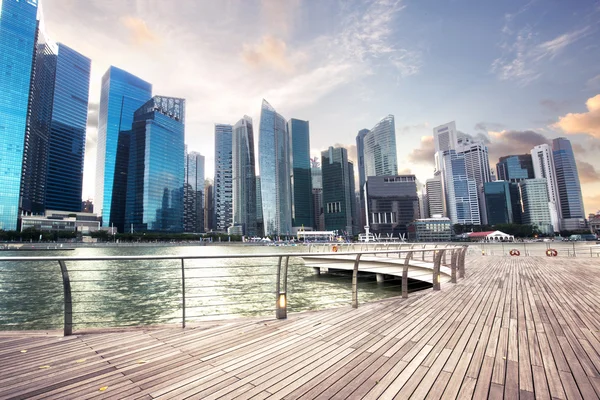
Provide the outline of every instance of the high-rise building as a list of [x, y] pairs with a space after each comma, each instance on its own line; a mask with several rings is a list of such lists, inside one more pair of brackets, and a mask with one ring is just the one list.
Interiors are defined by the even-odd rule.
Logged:
[[511, 203], [511, 207], [513, 215], [513, 223], [518, 224], [523, 224], [523, 207], [520, 188], [518, 182], [509, 182], [509, 188]]
[[130, 145], [125, 220], [125, 227], [132, 227], [135, 232], [153, 231], [172, 232], [183, 232], [184, 180], [185, 148], [184, 140], [185, 136], [185, 99], [155, 96], [134, 112], [134, 120], [130, 135]]
[[291, 176], [290, 149], [289, 137], [286, 127], [286, 121], [267, 101], [263, 100], [261, 110], [261, 115], [259, 139], [259, 161], [261, 177], [261, 187], [263, 218], [265, 235], [292, 235], [292, 197], [290, 177]]
[[497, 175], [497, 180], [512, 182], [518, 182], [525, 179], [535, 179], [532, 157], [531, 154], [523, 154], [521, 155], [512, 155], [500, 157], [499, 161], [496, 165]]
[[23, 158], [28, 116], [32, 71], [35, 50], [37, 26], [37, 1], [1, 0], [0, 5], [0, 173], [2, 177], [0, 185], [0, 230], [16, 230], [19, 212]]
[[204, 171], [205, 165], [205, 157], [199, 153], [193, 151], [188, 153], [186, 149], [186, 156], [184, 172], [184, 232], [204, 232], [204, 198], [205, 190], [204, 186], [205, 180], [205, 175]]
[[457, 142], [456, 152], [464, 155], [466, 170], [468, 178], [475, 181], [477, 189], [477, 193], [482, 224], [487, 224], [487, 218], [484, 191], [484, 183], [491, 181], [490, 167], [487, 147], [483, 143], [471, 141], [469, 138], [460, 138]]
[[242, 227], [242, 234], [247, 235], [252, 237], [257, 235], [256, 196], [256, 183], [253, 128], [252, 119], [245, 115], [241, 120], [236, 123], [233, 128], [232, 139], [232, 188], [233, 224]]
[[453, 224], [477, 225], [481, 224], [479, 204], [477, 193], [477, 188], [475, 180], [468, 177], [464, 154], [458, 153], [454, 150], [446, 150], [441, 153], [442, 171], [448, 214]]
[[96, 162], [96, 182], [95, 201], [97, 212], [102, 215], [103, 226], [108, 227], [115, 222], [112, 212], [112, 199], [115, 188], [114, 181], [119, 135], [120, 131], [131, 131], [135, 112], [152, 97], [152, 85], [145, 81], [117, 67], [111, 66], [106, 72], [102, 78], [101, 95], [99, 109], [97, 153]]
[[377, 123], [364, 138], [364, 164], [365, 176], [367, 180], [371, 176], [384, 176], [397, 174], [397, 156], [394, 117], [394, 115], [388, 115]]
[[204, 186], [205, 190], [205, 194], [204, 221], [204, 232], [212, 232], [214, 229], [214, 191], [213, 181], [209, 179], [205, 179]]
[[[548, 195], [549, 207], [553, 229], [556, 232], [560, 231], [561, 207], [559, 194], [556, 177], [556, 173], [552, 148], [547, 144], [543, 144], [534, 147], [531, 151], [535, 179], [546, 179], [547, 183], [546, 187], [548, 191]], [[522, 204], [526, 212], [525, 204]]]
[[88, 111], [89, 89], [91, 66], [91, 60], [63, 44], [59, 43], [56, 61], [56, 70], [54, 83], [52, 113], [48, 151], [48, 170], [45, 205], [47, 209], [77, 212], [81, 211], [81, 205], [85, 148]]
[[574, 155], [570, 140], [561, 137], [553, 140], [552, 144], [553, 158], [556, 175], [556, 180], [562, 220], [562, 229], [573, 230], [585, 228], [585, 215], [583, 202], [580, 182]]
[[354, 172], [353, 163], [348, 160], [347, 150], [344, 148], [337, 148], [329, 147], [329, 149], [321, 153], [322, 162], [323, 194], [324, 221], [326, 230], [337, 230], [339, 234], [353, 235], [355, 225], [353, 221], [355, 199], [354, 186]]
[[310, 135], [309, 122], [292, 118], [286, 123], [291, 145], [291, 179], [292, 201], [292, 225], [297, 228], [312, 229], [314, 221], [312, 194], [312, 181], [310, 161]]
[[375, 234], [406, 237], [408, 233], [408, 224], [419, 218], [419, 203], [417, 192], [416, 177], [413, 175], [391, 175], [389, 176], [369, 176], [367, 183], [367, 198], [368, 206], [370, 231]]
[[420, 191], [419, 193], [418, 191], [419, 209], [419, 214], [421, 218], [430, 218], [429, 211], [429, 204], [428, 197], [426, 191], [426, 190], [423, 186]]
[[486, 200], [487, 210], [486, 208], [488, 225], [506, 224], [514, 223], [513, 216], [512, 203], [510, 189], [510, 183], [506, 181], [496, 181], [494, 182], [488, 182], [484, 183], [484, 193]]
[[523, 210], [522, 223], [535, 226], [542, 234], [552, 234], [554, 231], [552, 224], [550, 209], [550, 203], [548, 198], [547, 179], [542, 178], [538, 179], [530, 179], [519, 182], [520, 189], [523, 206]]
[[361, 230], [366, 224], [365, 201], [364, 193], [366, 180], [365, 170], [364, 147], [364, 141], [366, 136], [370, 131], [367, 129], [363, 129], [358, 132], [356, 139], [357, 153], [357, 166], [359, 178], [359, 189], [361, 198], [360, 203], [361, 210], [360, 211], [360, 220]]
[[454, 121], [438, 126], [433, 129], [433, 133], [435, 153], [434, 158], [435, 166], [435, 170], [438, 171], [442, 169], [441, 160], [441, 152], [449, 150], [456, 150], [457, 142], [457, 134], [456, 125]]
[[226, 124], [215, 124], [215, 162], [213, 190], [214, 202], [213, 221], [215, 230], [221, 232], [226, 232], [227, 228], [233, 224], [233, 214], [232, 151], [232, 141], [233, 129], [232, 125]]
[[313, 215], [314, 219], [313, 226], [316, 231], [323, 231], [325, 228], [324, 224], [323, 203], [323, 182], [322, 171], [319, 159], [315, 156], [311, 161], [312, 190]]
[[444, 193], [442, 187], [442, 179], [441, 172], [439, 171], [435, 173], [434, 178], [426, 180], [426, 184], [425, 184], [427, 196], [428, 204], [428, 211], [429, 217], [440, 216], [444, 215], [444, 208], [445, 200]]
[[257, 236], [262, 237], [264, 236], [264, 222], [262, 212], [262, 202], [261, 185], [261, 181], [260, 176], [256, 176], [256, 210], [257, 232]]

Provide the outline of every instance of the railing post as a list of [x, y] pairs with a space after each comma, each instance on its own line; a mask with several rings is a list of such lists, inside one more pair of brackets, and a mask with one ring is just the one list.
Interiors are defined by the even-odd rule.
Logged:
[[185, 284], [185, 271], [184, 260], [185, 259], [181, 258], [181, 273], [182, 285], [181, 283], [182, 291], [182, 328], [186, 328], [186, 300], [185, 291], [186, 293]]
[[68, 272], [65, 262], [59, 259], [59, 263], [63, 280], [64, 298], [64, 336], [72, 335], [72, 299], [70, 278]]
[[276, 319], [287, 319], [287, 271], [289, 260], [289, 256], [286, 256], [285, 264], [282, 272], [282, 260], [283, 256], [279, 256], [278, 261], [277, 273], [276, 294]]
[[440, 265], [442, 257], [442, 256], [445, 251], [443, 248], [442, 250], [434, 251], [434, 256], [433, 277], [433, 290], [440, 290]]
[[460, 278], [464, 278], [465, 274], [465, 264], [466, 252], [468, 248], [469, 247], [465, 247], [460, 251], [459, 256], [459, 270], [458, 277]]
[[408, 273], [409, 263], [412, 257], [413, 253], [414, 252], [409, 252], [406, 257], [404, 263], [402, 277], [402, 298], [408, 298]]
[[457, 281], [457, 273], [456, 268], [457, 270], [457, 261], [460, 250], [458, 250], [454, 249], [453, 251], [452, 249], [451, 260], [451, 283], [456, 283]]
[[352, 280], [352, 307], [354, 308], [358, 308], [358, 284], [357, 279], [359, 263], [360, 262], [361, 254], [357, 254], [355, 260], [353, 271]]

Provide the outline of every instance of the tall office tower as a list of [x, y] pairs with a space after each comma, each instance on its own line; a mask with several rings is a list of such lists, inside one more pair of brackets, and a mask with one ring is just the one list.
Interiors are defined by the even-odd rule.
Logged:
[[213, 192], [214, 202], [213, 221], [215, 230], [221, 232], [226, 232], [227, 228], [231, 226], [233, 222], [233, 204], [232, 171], [232, 143], [233, 129], [232, 125], [224, 124], [215, 124], [215, 162]]
[[484, 183], [484, 194], [486, 198], [487, 211], [487, 220], [489, 225], [506, 224], [510, 224], [514, 222], [513, 217], [512, 202], [510, 190], [510, 183], [506, 181], [497, 181], [493, 182], [488, 182]]
[[475, 180], [468, 177], [464, 154], [458, 153], [454, 150], [441, 151], [441, 161], [443, 182], [445, 182], [445, 195], [449, 218], [453, 224], [480, 225], [481, 223], [479, 205], [477, 193], [477, 188]]
[[287, 123], [287, 128], [291, 145], [291, 179], [292, 201], [292, 226], [298, 228], [312, 228], [314, 220], [312, 196], [312, 181], [310, 159], [310, 136], [309, 122], [292, 118]]
[[253, 237], [257, 235], [256, 196], [256, 183], [253, 128], [251, 117], [245, 116], [233, 126], [232, 147], [232, 187], [233, 225], [242, 225], [242, 232], [246, 235]]
[[213, 181], [209, 179], [205, 179], [204, 186], [205, 190], [205, 194], [204, 221], [204, 232], [212, 232], [214, 229], [214, 190]]
[[442, 167], [441, 160], [441, 152], [449, 150], [456, 150], [457, 140], [457, 136], [456, 125], [454, 121], [438, 126], [433, 129], [434, 144], [435, 150], [434, 160], [435, 164], [435, 171], [439, 171]]
[[204, 171], [205, 165], [205, 157], [199, 153], [193, 151], [188, 153], [186, 149], [186, 157], [184, 169], [184, 232], [204, 232], [204, 213], [205, 175]]
[[543, 178], [538, 179], [532, 179], [524, 180], [519, 183], [523, 206], [523, 216], [522, 214], [523, 223], [535, 226], [542, 234], [552, 234], [554, 230], [552, 223], [549, 198], [548, 197], [547, 180]]
[[436, 215], [440, 216], [444, 215], [444, 208], [445, 200], [442, 183], [442, 179], [441, 172], [439, 171], [435, 173], [434, 178], [426, 180], [426, 184], [425, 186], [427, 195], [428, 203], [428, 211], [429, 217], [433, 217]]
[[[552, 149], [548, 144], [543, 144], [534, 147], [531, 151], [535, 179], [546, 179], [548, 182], [547, 186], [550, 212], [553, 228], [555, 232], [559, 232], [561, 228], [560, 223], [561, 217], [561, 207], [556, 175], [554, 160]], [[526, 212], [525, 204], [522, 204]]]
[[552, 144], [553, 152], [553, 157], [556, 175], [556, 179], [562, 220], [562, 229], [569, 230], [585, 229], [585, 215], [582, 197], [580, 182], [574, 155], [570, 140], [561, 137], [553, 140]]
[[499, 161], [496, 165], [497, 175], [497, 180], [512, 182], [518, 182], [525, 179], [535, 179], [532, 157], [531, 154], [523, 154], [521, 155], [512, 155], [500, 157]]
[[135, 111], [133, 124], [130, 135], [130, 147], [126, 202], [125, 227], [132, 227], [137, 232], [151, 231], [172, 232], [183, 232], [183, 211], [185, 148], [184, 140], [185, 134], [185, 99], [155, 96]]
[[48, 151], [48, 171], [46, 191], [46, 208], [53, 210], [70, 211], [77, 212], [81, 211], [81, 202], [88, 108], [91, 60], [59, 42], [56, 62], [56, 71], [54, 83], [52, 114]]
[[419, 212], [420, 218], [430, 218], [429, 211], [429, 205], [428, 196], [425, 189], [424, 186], [418, 194], [419, 200]]
[[358, 132], [356, 139], [357, 153], [357, 166], [359, 178], [359, 187], [361, 200], [360, 203], [360, 219], [361, 231], [366, 224], [365, 201], [365, 197], [364, 195], [366, 179], [365, 170], [364, 147], [364, 141], [366, 136], [370, 131], [367, 129], [363, 129]]
[[22, 170], [29, 104], [33, 61], [35, 49], [37, 25], [37, 1], [1, 0], [0, 6], [0, 173], [2, 177], [0, 185], [0, 230], [16, 230], [19, 213]]
[[476, 184], [482, 224], [487, 224], [487, 218], [484, 191], [484, 183], [491, 181], [490, 167], [487, 147], [483, 143], [471, 141], [469, 138], [461, 138], [457, 140], [457, 145], [456, 149], [457, 153], [464, 155], [466, 169], [468, 178], [474, 180]]
[[416, 177], [413, 175], [393, 175], [391, 176], [370, 176], [367, 181], [367, 197], [369, 217], [369, 224], [371, 232], [377, 234], [389, 235], [406, 237], [408, 233], [408, 224], [419, 218], [419, 203], [417, 193]]
[[145, 81], [117, 67], [111, 66], [106, 72], [102, 78], [101, 94], [99, 110], [97, 151], [96, 164], [96, 185], [95, 196], [96, 212], [102, 215], [102, 221], [104, 228], [116, 223], [112, 214], [112, 199], [115, 188], [114, 180], [119, 136], [119, 131], [131, 131], [135, 112], [152, 97], [152, 85]]
[[513, 223], [518, 224], [523, 224], [523, 206], [521, 197], [521, 193], [519, 183], [523, 180], [519, 180], [518, 182], [509, 182], [509, 188], [511, 204], [511, 207], [513, 215]]
[[355, 203], [354, 196], [354, 178], [353, 163], [348, 160], [347, 150], [344, 148], [337, 148], [329, 147], [329, 149], [321, 153], [322, 165], [324, 222], [326, 230], [337, 230], [339, 234], [353, 235], [353, 216], [354, 212], [353, 208]]
[[290, 176], [290, 150], [289, 137], [286, 127], [285, 119], [265, 100], [262, 101], [259, 141], [259, 161], [261, 176], [261, 191], [264, 227], [265, 235], [287, 235], [292, 234], [292, 198]]
[[324, 231], [323, 197], [323, 181], [321, 165], [318, 156], [311, 159], [312, 192], [313, 214], [314, 218], [313, 225], [314, 229], [318, 231]]
[[366, 180], [371, 176], [376, 176], [397, 175], [397, 156], [394, 117], [394, 115], [388, 115], [376, 124], [364, 138], [364, 171]]
[[256, 235], [260, 237], [264, 237], [264, 223], [262, 211], [262, 202], [261, 185], [261, 181], [260, 176], [256, 176], [256, 211], [257, 231]]

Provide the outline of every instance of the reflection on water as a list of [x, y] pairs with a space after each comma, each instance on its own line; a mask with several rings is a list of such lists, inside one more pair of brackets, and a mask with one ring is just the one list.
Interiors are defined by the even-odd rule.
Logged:
[[[182, 323], [182, 288], [180, 260], [148, 261], [79, 261], [67, 262], [72, 285], [74, 321], [74, 329], [170, 323]], [[274, 316], [277, 257], [269, 258], [242, 258], [230, 259], [220, 258], [185, 261], [185, 274], [186, 320], [191, 321], [203, 319], [258, 315]], [[2, 262], [0, 266], [0, 330], [17, 329], [61, 329], [63, 320], [63, 291], [60, 270], [57, 262]], [[293, 258], [289, 261], [288, 284], [288, 312], [319, 309], [351, 304], [351, 275], [346, 273], [315, 274], [312, 267], [305, 267], [301, 258]], [[228, 245], [230, 246], [170, 247], [82, 248], [67, 252], [4, 252], [2, 256], [122, 256], [145, 255], [211, 255], [302, 252], [304, 247], [283, 248]], [[401, 294], [400, 282], [393, 280], [378, 284], [372, 275], [360, 275], [359, 280], [359, 302], [366, 302]]]

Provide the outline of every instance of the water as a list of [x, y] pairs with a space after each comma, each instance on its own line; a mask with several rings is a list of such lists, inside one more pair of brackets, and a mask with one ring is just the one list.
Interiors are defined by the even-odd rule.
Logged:
[[[182, 322], [182, 285], [180, 260], [154, 261], [75, 261], [67, 263], [72, 284], [74, 329], [125, 326], [150, 325]], [[232, 259], [222, 258], [185, 261], [185, 273], [186, 321], [263, 315], [271, 317], [275, 315], [277, 257]], [[32, 262], [0, 262], [0, 330], [23, 329], [60, 329], [63, 325], [63, 288], [59, 265], [55, 262]], [[347, 305], [351, 303], [351, 276], [347, 273], [318, 275], [299, 258], [290, 258], [288, 275], [288, 312], [292, 312]], [[71, 251], [15, 252], [1, 252], [0, 256], [124, 256], [147, 255], [217, 255], [304, 252], [306, 247], [271, 247], [235, 245], [214, 246], [157, 247], [123, 247], [79, 248]], [[377, 285], [374, 275], [359, 276], [359, 302], [366, 302], [401, 295], [400, 281], [394, 280]]]

